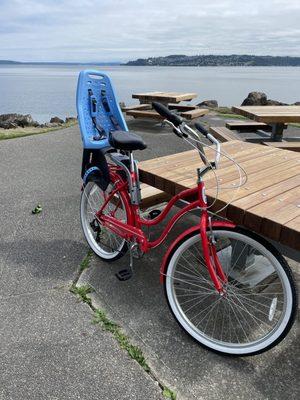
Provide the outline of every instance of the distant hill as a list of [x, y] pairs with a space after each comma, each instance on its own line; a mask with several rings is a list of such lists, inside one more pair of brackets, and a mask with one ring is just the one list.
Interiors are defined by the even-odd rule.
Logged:
[[129, 61], [124, 65], [133, 66], [300, 66], [300, 57], [278, 56], [265, 56], [243, 55], [197, 55], [193, 56], [179, 55], [171, 55], [163, 57], [152, 57], [144, 59], [138, 59], [134, 61]]
[[93, 65], [104, 66], [119, 65], [122, 63], [118, 62], [88, 62], [84, 63], [74, 62], [22, 62], [7, 60], [0, 60], [0, 64], [13, 64], [32, 65]]
[[8, 60], [0, 60], [0, 64], [20, 64], [20, 62]]

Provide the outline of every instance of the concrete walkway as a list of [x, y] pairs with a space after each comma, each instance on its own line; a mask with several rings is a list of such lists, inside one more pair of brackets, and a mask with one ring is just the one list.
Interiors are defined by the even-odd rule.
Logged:
[[[0, 352], [1, 356], [0, 371], [0, 400], [67, 399], [162, 399], [162, 392], [155, 381], [133, 360], [121, 349], [110, 334], [91, 324], [92, 312], [88, 306], [78, 301], [68, 290], [77, 273], [79, 265], [88, 250], [81, 233], [79, 216], [81, 143], [77, 127], [57, 132], [0, 142], [1, 193], [0, 256]], [[38, 215], [32, 215], [31, 211], [40, 202], [44, 211]]]
[[[0, 400], [31, 399], [161, 399], [163, 394], [155, 379], [150, 376], [121, 349], [111, 334], [92, 324], [92, 310], [68, 291], [77, 274], [79, 265], [88, 250], [82, 235], [79, 220], [81, 145], [78, 127], [73, 127], [59, 132], [0, 142], [1, 188], [1, 200], [0, 309], [0, 396]], [[132, 341], [141, 347], [155, 376], [178, 393], [178, 399], [295, 399], [299, 397], [299, 384], [296, 371], [299, 366], [299, 340], [296, 335], [296, 327], [282, 344], [266, 354], [250, 358], [237, 359], [218, 356], [201, 348], [181, 331], [169, 312], [158, 279], [158, 269], [163, 247], [135, 263], [135, 276], [128, 282], [119, 282], [115, 277], [115, 272], [128, 264], [127, 256], [110, 266], [93, 257], [90, 268], [81, 275], [79, 284], [87, 283], [94, 287], [93, 301], [95, 306], [107, 311], [109, 316], [121, 325]], [[151, 124], [143, 126], [142, 122], [135, 121], [130, 124], [142, 135], [149, 146], [145, 151], [135, 153], [138, 159], [146, 159], [189, 149], [181, 140], [158, 125]], [[32, 216], [31, 211], [40, 202], [44, 212]]]

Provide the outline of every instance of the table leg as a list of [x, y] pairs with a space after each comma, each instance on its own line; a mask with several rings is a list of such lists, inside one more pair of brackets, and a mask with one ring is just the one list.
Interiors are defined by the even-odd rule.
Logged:
[[277, 142], [282, 142], [284, 126], [286, 126], [282, 123], [273, 123], [275, 124], [270, 124], [272, 127], [271, 140]]

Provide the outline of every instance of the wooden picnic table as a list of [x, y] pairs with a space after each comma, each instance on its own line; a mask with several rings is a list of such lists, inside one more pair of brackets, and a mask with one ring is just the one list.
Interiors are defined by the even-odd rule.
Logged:
[[236, 113], [259, 122], [262, 122], [272, 126], [271, 140], [276, 141], [282, 141], [283, 135], [283, 131], [286, 123], [295, 123], [300, 122], [300, 106], [243, 106], [239, 107], [232, 107], [232, 111]]
[[140, 93], [132, 94], [132, 98], [138, 99], [139, 100], [141, 104], [147, 103], [151, 103], [153, 101], [157, 101], [165, 104], [172, 103], [178, 103], [182, 101], [190, 101], [195, 98], [197, 97], [197, 93], [188, 93], [166, 92], [147, 92], [145, 93]]
[[157, 101], [166, 105], [170, 110], [174, 110], [178, 113], [184, 118], [190, 120], [201, 117], [207, 114], [209, 111], [208, 109], [204, 109], [194, 105], [188, 104], [177, 104], [183, 101], [189, 101], [198, 96], [196, 93], [188, 93], [166, 92], [148, 92], [146, 93], [140, 93], [131, 95], [134, 98], [139, 99], [140, 104], [123, 108], [128, 116], [132, 116], [135, 118], [148, 118], [162, 121], [164, 118], [150, 107], [149, 106], [153, 101]]
[[[234, 222], [277, 242], [281, 243], [295, 250], [300, 250], [300, 153], [239, 141], [232, 141], [223, 144], [222, 148], [231, 156], [244, 167], [248, 175], [248, 182], [235, 193], [234, 201], [220, 214]], [[139, 163], [140, 177], [142, 181], [167, 193], [173, 195], [184, 189], [194, 187], [196, 183], [196, 168], [201, 165], [198, 153], [194, 150], [145, 161]], [[222, 185], [234, 188], [238, 182], [236, 169], [229, 160], [221, 160], [220, 168], [217, 173]], [[216, 211], [225, 206], [232, 198], [233, 190], [222, 189], [212, 211]], [[213, 201], [216, 191], [216, 184], [214, 176], [211, 171], [205, 179], [209, 201]], [[214, 159], [214, 151], [208, 148], [207, 153], [209, 158]]]

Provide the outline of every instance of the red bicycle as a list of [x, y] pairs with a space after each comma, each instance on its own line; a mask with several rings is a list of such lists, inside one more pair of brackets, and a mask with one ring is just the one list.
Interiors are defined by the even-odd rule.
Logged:
[[[102, 167], [91, 167], [85, 175], [81, 203], [81, 221], [85, 237], [92, 250], [103, 260], [114, 261], [130, 250], [130, 269], [133, 256], [141, 255], [160, 245], [164, 241], [174, 224], [185, 214], [194, 209], [201, 210], [199, 223], [179, 235], [169, 248], [163, 258], [160, 270], [161, 281], [164, 285], [167, 300], [171, 311], [182, 328], [200, 344], [214, 351], [234, 355], [252, 355], [266, 351], [278, 343], [286, 336], [292, 325], [296, 316], [297, 304], [296, 288], [291, 270], [282, 255], [265, 239], [228, 221], [215, 219], [209, 213], [203, 178], [208, 171], [218, 168], [221, 151], [219, 142], [198, 123], [195, 128], [215, 146], [216, 154], [214, 162], [207, 161], [199, 134], [161, 104], [153, 102], [153, 107], [161, 114], [172, 127], [175, 134], [197, 147], [204, 166], [197, 169], [198, 178], [196, 188], [185, 190], [173, 197], [160, 214], [153, 219], [142, 218], [139, 207], [141, 199], [138, 168], [132, 153], [135, 150], [143, 150], [146, 146], [140, 137], [130, 132], [112, 131], [110, 135], [110, 145], [114, 150], [106, 153], [111, 161], [108, 165], [102, 152], [90, 154], [90, 165], [96, 165], [92, 158], [97, 158], [97, 165]], [[157, 239], [151, 241], [142, 228], [149, 228], [162, 222], [167, 216], [173, 205], [180, 200], [184, 200], [186, 205], [171, 218]], [[119, 277], [124, 280], [130, 276], [130, 270], [125, 270]]]

